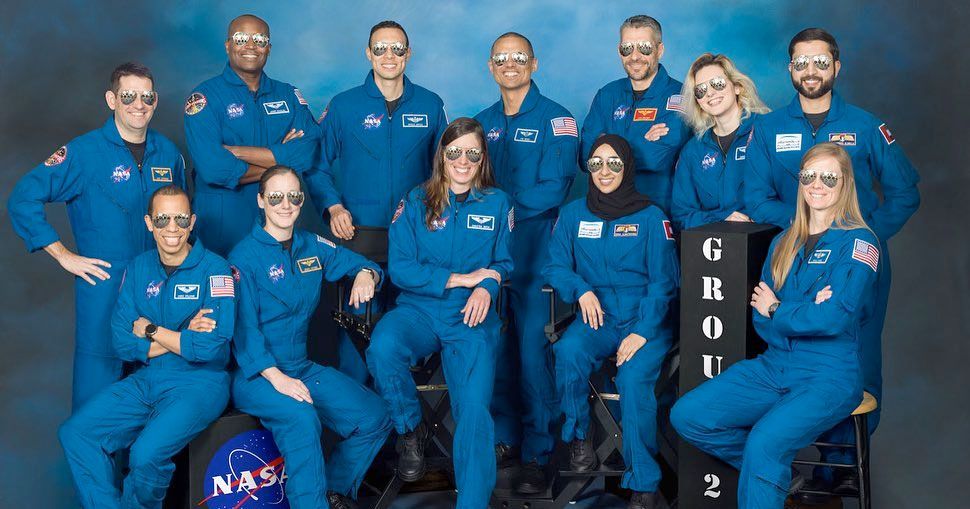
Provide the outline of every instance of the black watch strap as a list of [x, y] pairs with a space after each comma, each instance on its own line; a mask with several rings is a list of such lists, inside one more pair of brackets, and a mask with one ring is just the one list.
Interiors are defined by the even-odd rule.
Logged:
[[157, 324], [151, 323], [145, 327], [145, 336], [150, 340], [154, 340], [153, 336], [157, 332], [158, 328]]

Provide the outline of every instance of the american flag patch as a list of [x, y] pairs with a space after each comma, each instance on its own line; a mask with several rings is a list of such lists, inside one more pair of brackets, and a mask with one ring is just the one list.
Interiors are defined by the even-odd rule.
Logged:
[[233, 277], [226, 275], [219, 275], [215, 276], [210, 276], [210, 297], [234, 297], [234, 281]]
[[306, 101], [302, 95], [302, 94], [299, 89], [294, 88], [294, 93], [297, 98], [299, 103], [303, 105], [308, 105], [307, 101]]
[[513, 207], [509, 209], [508, 218], [508, 227], [510, 232], [513, 231], [515, 224], [515, 214], [514, 207]]
[[562, 136], [566, 135], [576, 137], [578, 137], [578, 128], [575, 119], [571, 117], [558, 117], [551, 120], [554, 136]]
[[684, 113], [685, 111], [684, 97], [679, 94], [673, 94], [667, 99], [666, 104], [666, 109], [679, 112]]
[[668, 220], [663, 220], [662, 222], [665, 236], [667, 240], [675, 241], [674, 231], [671, 222]]
[[856, 239], [854, 245], [852, 256], [853, 259], [861, 262], [867, 265], [874, 271], [878, 271], [879, 252], [877, 248], [872, 244], [860, 239]]

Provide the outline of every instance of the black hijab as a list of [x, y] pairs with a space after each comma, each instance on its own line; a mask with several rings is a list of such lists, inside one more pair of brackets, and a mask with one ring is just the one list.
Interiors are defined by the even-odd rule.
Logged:
[[587, 159], [592, 157], [595, 152], [600, 146], [607, 144], [614, 150], [623, 162], [624, 167], [619, 188], [608, 194], [601, 193], [594, 182], [594, 174], [589, 173], [589, 187], [586, 201], [588, 209], [596, 216], [606, 221], [611, 221], [632, 214], [649, 206], [652, 202], [647, 196], [638, 192], [635, 185], [635, 170], [634, 159], [631, 147], [623, 137], [613, 134], [605, 134], [596, 139], [590, 151]]

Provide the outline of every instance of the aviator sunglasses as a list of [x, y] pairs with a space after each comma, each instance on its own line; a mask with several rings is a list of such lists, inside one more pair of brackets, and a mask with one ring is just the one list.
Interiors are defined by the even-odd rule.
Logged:
[[235, 32], [231, 38], [236, 46], [245, 46], [251, 39], [255, 45], [260, 48], [264, 48], [270, 44], [270, 36], [260, 33]]
[[[615, 173], [620, 173], [624, 167], [623, 161], [618, 157], [612, 156], [605, 159], [605, 164], [609, 170]], [[587, 160], [587, 170], [591, 173], [597, 173], [604, 167], [604, 159], [598, 156], [594, 156]]]
[[477, 148], [464, 148], [456, 146], [450, 146], [445, 149], [444, 156], [450, 161], [456, 161], [464, 154], [469, 162], [474, 163], [478, 163], [482, 157], [482, 151]]
[[157, 214], [152, 220], [154, 227], [160, 229], [166, 228], [170, 223], [173, 218], [177, 226], [182, 229], [185, 229], [189, 227], [191, 218], [189, 214], [177, 214], [173, 216], [166, 214]]
[[798, 177], [801, 184], [805, 186], [808, 186], [812, 184], [820, 177], [823, 184], [829, 188], [834, 188], [842, 177], [831, 171], [819, 171], [811, 169], [800, 170]]
[[305, 198], [304, 192], [300, 191], [290, 191], [287, 193], [280, 191], [276, 191], [263, 194], [264, 199], [268, 202], [270, 206], [276, 206], [283, 202], [285, 197], [293, 206], [301, 206]]

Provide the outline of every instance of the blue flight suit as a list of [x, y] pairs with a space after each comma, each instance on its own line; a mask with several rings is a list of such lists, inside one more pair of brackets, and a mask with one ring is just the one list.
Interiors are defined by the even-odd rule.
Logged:
[[[516, 115], [505, 115], [502, 99], [475, 116], [485, 131], [490, 159], [498, 186], [513, 198], [517, 225], [512, 234], [512, 253], [516, 268], [511, 279], [509, 304], [514, 336], [500, 341], [497, 364], [504, 370], [496, 382], [492, 413], [496, 422], [496, 438], [498, 443], [521, 446], [522, 460], [546, 464], [554, 444], [551, 428], [558, 412], [558, 398], [555, 391], [553, 366], [544, 332], [548, 306], [547, 299], [541, 291], [542, 281], [540, 274], [545, 263], [552, 227], [577, 171], [578, 132], [575, 120], [565, 108], [541, 94], [535, 82], [531, 82], [529, 90]], [[523, 409], [516, 408], [519, 390], [522, 397]]]
[[[486, 508], [495, 484], [494, 425], [489, 409], [495, 375], [494, 348], [500, 338], [501, 320], [492, 305], [485, 320], [473, 328], [464, 324], [461, 312], [473, 290], [459, 287], [446, 289], [446, 283], [452, 273], [468, 273], [484, 267], [497, 271], [504, 282], [514, 270], [510, 246], [514, 212], [511, 197], [497, 189], [471, 190], [464, 203], [457, 203], [454, 193], [449, 190], [450, 204], [432, 230], [425, 223], [424, 189], [420, 186], [410, 192], [401, 204], [389, 232], [389, 268], [392, 282], [401, 289], [395, 308], [385, 314], [375, 327], [366, 359], [378, 390], [389, 404], [395, 428], [400, 435], [416, 428], [422, 417], [415, 384], [409, 369], [412, 360], [440, 352], [456, 426], [453, 450], [456, 483], [458, 492], [457, 509]], [[487, 277], [478, 286], [488, 291], [494, 304], [500, 290], [499, 282]]]
[[[817, 143], [832, 141], [839, 143], [851, 155], [858, 198], [863, 217], [880, 241], [881, 264], [876, 285], [877, 292], [864, 321], [861, 343], [865, 389], [881, 402], [882, 380], [881, 372], [882, 360], [881, 338], [891, 283], [891, 265], [887, 242], [917, 210], [920, 200], [918, 189], [919, 175], [898, 145], [886, 125], [866, 111], [846, 103], [839, 93], [833, 92], [831, 109], [816, 133], [803, 114], [797, 94], [787, 107], [761, 117], [754, 129], [754, 136], [747, 152], [745, 176], [744, 200], [750, 216], [755, 222], [775, 224], [785, 229], [794, 217], [801, 157], [806, 151]], [[855, 437], [848, 419], [825, 441], [841, 443], [853, 443]], [[832, 461], [848, 460], [852, 451], [826, 451], [826, 457]], [[879, 408], [869, 416], [870, 433], [878, 425], [880, 413]], [[881, 203], [874, 186], [878, 181], [883, 197]]]
[[[236, 72], [227, 64], [222, 74], [200, 84], [187, 99], [184, 117], [186, 141], [194, 164], [195, 186], [193, 209], [197, 216], [196, 234], [214, 251], [224, 256], [246, 235], [259, 214], [256, 198], [258, 182], [240, 185], [239, 180], [248, 170], [249, 164], [233, 155], [223, 145], [266, 147], [272, 152], [277, 164], [287, 166], [302, 174], [313, 166], [319, 137], [319, 128], [300, 91], [289, 84], [272, 79], [262, 73], [257, 91], [252, 93]], [[292, 129], [303, 130], [303, 137], [282, 144], [285, 135]], [[320, 193], [308, 182], [311, 197], [317, 202]]]
[[[336, 246], [327, 239], [302, 230], [294, 230], [292, 247], [287, 251], [257, 223], [249, 235], [236, 245], [229, 258], [239, 278], [239, 323], [234, 340], [234, 352], [239, 368], [232, 376], [232, 395], [235, 405], [242, 411], [257, 417], [272, 434], [285, 462], [288, 479], [284, 488], [291, 508], [329, 508], [326, 496], [328, 490], [355, 498], [360, 482], [390, 431], [387, 407], [380, 397], [336, 370], [308, 361], [306, 344], [310, 319], [319, 302], [322, 280], [333, 281], [345, 276], [354, 276], [365, 267], [381, 272], [378, 266], [353, 252]], [[298, 401], [277, 391], [260, 372], [274, 366], [289, 376], [301, 380], [309, 390], [314, 404]], [[332, 469], [325, 468], [321, 439], [323, 425], [345, 438], [334, 449], [329, 459]]]
[[[388, 113], [385, 99], [375, 82], [372, 70], [367, 75], [363, 84], [339, 94], [332, 99], [321, 119], [320, 160], [315, 171], [306, 179], [323, 193], [315, 201], [324, 209], [340, 203], [351, 213], [355, 225], [387, 228], [399, 199], [411, 189], [429, 177], [438, 142], [448, 123], [441, 98], [437, 94], [412, 83], [405, 75], [403, 92], [393, 113]], [[339, 332], [340, 371], [364, 384], [368, 378], [367, 368], [346, 332], [342, 328]], [[374, 313], [381, 313], [393, 299], [393, 287], [385, 285], [385, 289], [371, 305]]]
[[[681, 95], [682, 83], [670, 77], [663, 65], [659, 65], [656, 75], [639, 100], [635, 100], [631, 81], [626, 77], [610, 82], [598, 91], [593, 100], [582, 127], [582, 140], [581, 157], [586, 158], [594, 141], [601, 134], [617, 134], [628, 140], [633, 150], [636, 164], [636, 181], [638, 190], [659, 205], [669, 216], [675, 164], [680, 150], [693, 134], [681, 115], [684, 108], [684, 101], [692, 100]], [[656, 141], [648, 141], [644, 137], [648, 130], [657, 123], [665, 123], [670, 132]]]
[[673, 219], [679, 231], [724, 220], [735, 211], [746, 213], [743, 202], [742, 189], [747, 146], [751, 140], [753, 123], [758, 115], [753, 114], [741, 122], [735, 138], [726, 153], [722, 153], [712, 129], [708, 129], [701, 137], [692, 137], [682, 149], [675, 171], [671, 210]]
[[657, 453], [657, 403], [654, 390], [664, 359], [672, 344], [672, 317], [670, 305], [676, 295], [679, 282], [679, 269], [676, 246], [670, 225], [662, 211], [654, 205], [612, 221], [605, 221], [591, 213], [582, 198], [564, 206], [553, 233], [548, 263], [543, 271], [544, 279], [558, 291], [562, 301], [573, 303], [590, 290], [597, 296], [605, 313], [604, 325], [596, 331], [582, 321], [581, 312], [553, 348], [555, 355], [556, 384], [562, 400], [561, 408], [565, 416], [561, 437], [567, 443], [575, 439], [587, 439], [590, 425], [587, 380], [603, 361], [615, 355], [622, 341], [630, 334], [637, 334], [648, 340], [631, 358], [619, 367], [616, 379], [623, 418], [623, 456], [627, 467], [621, 481], [622, 487], [643, 492], [656, 492], [662, 475], [654, 457]]
[[[175, 466], [171, 458], [221, 415], [229, 399], [229, 377], [226, 371], [235, 319], [234, 287], [228, 262], [196, 242], [183, 262], [171, 275], [167, 275], [155, 249], [136, 257], [127, 268], [111, 321], [111, 339], [119, 357], [138, 366], [134, 373], [102, 390], [61, 426], [59, 437], [66, 454], [83, 508], [161, 508]], [[180, 333], [180, 354], [169, 352], [153, 358], [148, 357], [151, 340], [133, 335], [132, 325], [141, 316], [161, 327]], [[111, 454], [129, 446], [129, 471], [121, 492], [114, 483], [115, 475]], [[205, 316], [217, 322], [212, 332], [189, 331], [187, 326], [201, 309], [214, 310]]]
[[[755, 329], [768, 345], [767, 351], [754, 359], [741, 361], [683, 396], [672, 408], [671, 422], [682, 437], [705, 452], [716, 456], [740, 470], [737, 507], [778, 509], [784, 505], [791, 479], [791, 464], [797, 452], [849, 415], [861, 403], [863, 390], [863, 371], [860, 364], [859, 345], [865, 304], [874, 291], [879, 254], [877, 238], [868, 229], [840, 230], [832, 227], [818, 241], [813, 252], [807, 256], [801, 248], [796, 255], [784, 285], [775, 292], [781, 303], [771, 320], [753, 312]], [[762, 270], [762, 280], [774, 289], [770, 254]], [[832, 297], [821, 304], [814, 304], [816, 293], [827, 285], [831, 285]], [[772, 244], [768, 253], [774, 253], [781, 235]]]
[[122, 363], [117, 357], [111, 345], [109, 324], [124, 270], [130, 260], [156, 245], [143, 220], [151, 194], [158, 188], [172, 184], [185, 188], [184, 160], [174, 144], [155, 130], [148, 129], [142, 167], [138, 166], [118, 131], [114, 118], [110, 117], [101, 128], [76, 138], [60, 149], [18, 181], [10, 195], [8, 209], [14, 230], [25, 242], [31, 253], [61, 239], [46, 219], [44, 204], [65, 201], [78, 255], [101, 259], [112, 264], [110, 268], [101, 268], [112, 277], [104, 282], [94, 277], [96, 285], [91, 285], [79, 277], [75, 277], [76, 323], [72, 407], [77, 410], [90, 398], [121, 377]]

